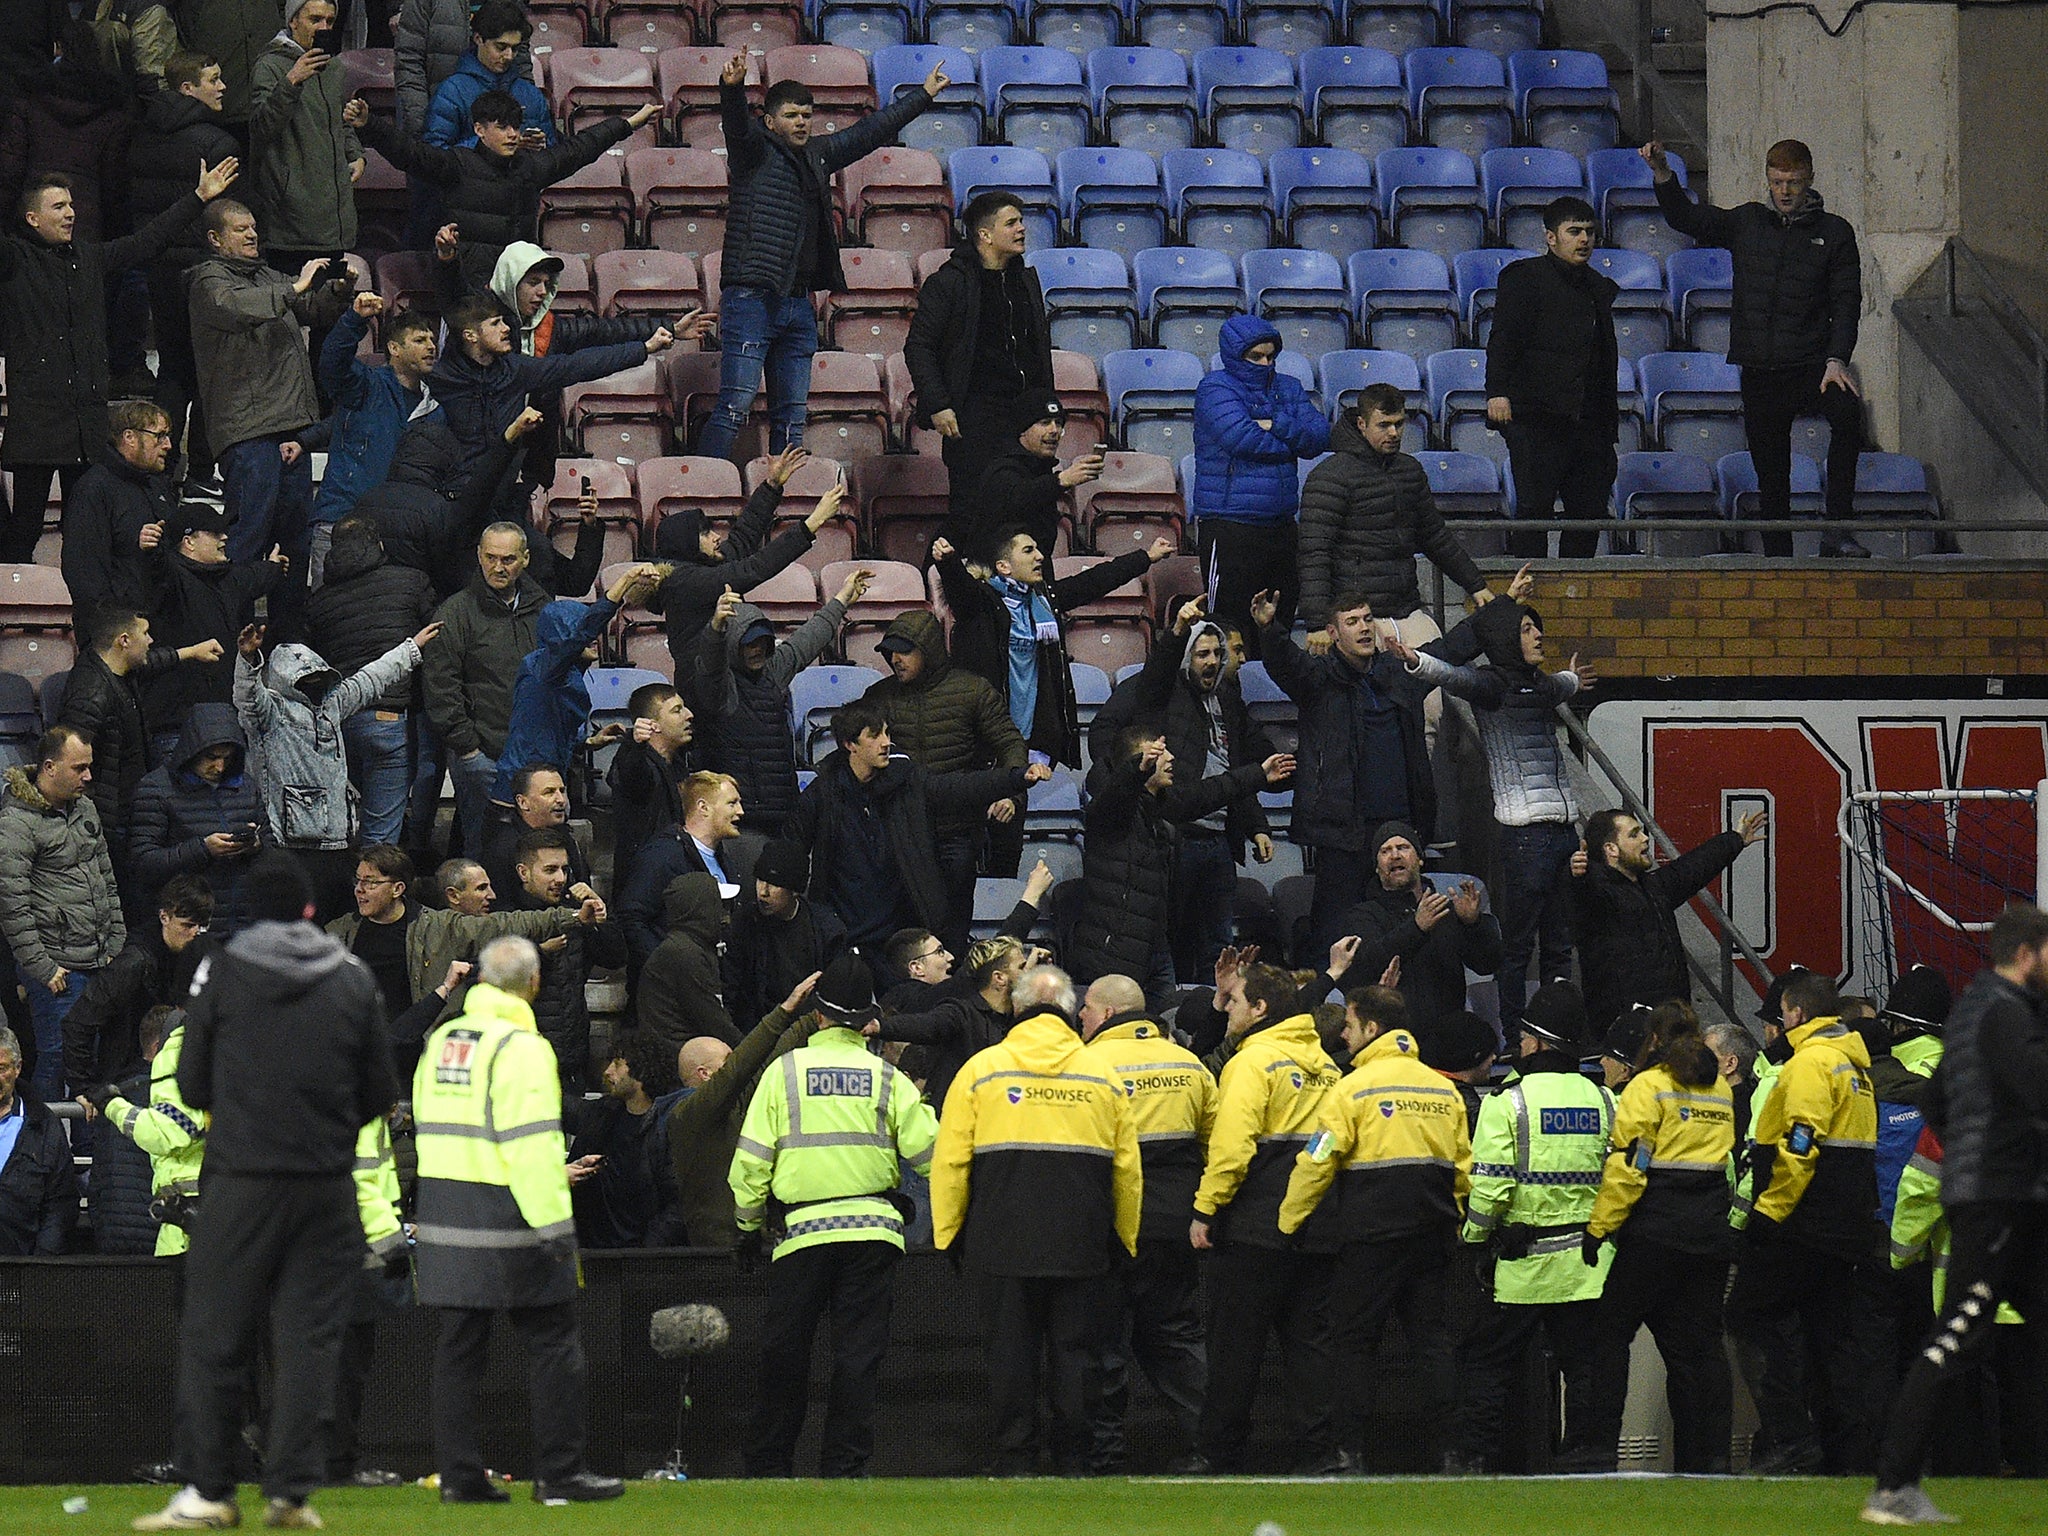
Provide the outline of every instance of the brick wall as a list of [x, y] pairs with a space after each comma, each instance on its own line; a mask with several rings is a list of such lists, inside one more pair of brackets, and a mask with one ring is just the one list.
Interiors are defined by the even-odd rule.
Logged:
[[[1606, 674], [1618, 676], [1833, 676], [1925, 673], [2048, 674], [2048, 567], [1972, 566], [1966, 571], [1879, 570], [1848, 565], [1806, 569], [1552, 569], [1540, 572], [1533, 601], [1545, 618], [1547, 655], [1556, 666], [1576, 651]], [[1504, 571], [1488, 571], [1497, 589], [1504, 584]]]

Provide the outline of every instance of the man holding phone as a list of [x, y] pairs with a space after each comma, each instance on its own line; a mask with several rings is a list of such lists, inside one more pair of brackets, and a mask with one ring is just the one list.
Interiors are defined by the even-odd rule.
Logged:
[[[343, 115], [350, 96], [346, 69], [335, 62], [336, 0], [285, 0], [286, 27], [256, 59], [252, 72], [250, 134], [255, 200], [265, 226], [270, 265], [294, 277], [315, 257], [331, 261], [320, 281], [348, 276], [341, 254], [354, 247], [359, 229], [352, 186], [366, 168], [365, 151]], [[309, 357], [317, 360], [328, 326], [315, 326], [309, 342]]]

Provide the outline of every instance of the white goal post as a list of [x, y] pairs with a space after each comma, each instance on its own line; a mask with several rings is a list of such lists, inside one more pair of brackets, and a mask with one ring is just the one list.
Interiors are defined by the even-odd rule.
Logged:
[[2048, 779], [2029, 789], [1994, 788], [1887, 791], [1868, 790], [1851, 793], [1838, 812], [1837, 835], [1854, 859], [1893, 891], [1903, 895], [1943, 927], [1958, 933], [1982, 933], [1990, 929], [1992, 922], [1960, 919], [1898, 873], [1886, 857], [1881, 836], [1866, 836], [1854, 823], [1855, 812], [1893, 803], [1953, 807], [1967, 801], [2004, 801], [2031, 802], [2034, 808], [2036, 863], [2034, 900], [2048, 908]]

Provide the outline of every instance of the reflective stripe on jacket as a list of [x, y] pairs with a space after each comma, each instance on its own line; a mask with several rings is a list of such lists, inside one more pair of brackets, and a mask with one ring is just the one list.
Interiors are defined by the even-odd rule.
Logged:
[[1640, 1072], [1623, 1088], [1589, 1232], [1602, 1237], [1621, 1234], [1677, 1250], [1718, 1256], [1726, 1251], [1730, 1196], [1730, 1161], [1736, 1139], [1732, 1090], [1719, 1075], [1710, 1087], [1688, 1088], [1678, 1083], [1666, 1066], [1657, 1063]]
[[1615, 1100], [1606, 1089], [1581, 1075], [1563, 1053], [1541, 1052], [1525, 1061], [1524, 1073], [1484, 1100], [1473, 1140], [1469, 1205], [1463, 1236], [1468, 1244], [1497, 1239], [1501, 1252], [1493, 1276], [1494, 1300], [1504, 1304], [1536, 1304], [1594, 1300], [1601, 1294], [1611, 1257], [1603, 1248], [1597, 1268], [1581, 1262], [1582, 1238], [1601, 1183], [1601, 1167], [1616, 1118]]
[[1288, 1236], [1308, 1220], [1308, 1212], [1289, 1229], [1279, 1225], [1295, 1159], [1317, 1130], [1328, 1096], [1336, 1090], [1341, 1075], [1320, 1044], [1312, 1016], [1303, 1012], [1247, 1035], [1221, 1070], [1217, 1108], [1204, 1171], [1194, 1202], [1195, 1215], [1220, 1225], [1219, 1237], [1229, 1242], [1267, 1248], [1303, 1247], [1334, 1252], [1337, 1242], [1334, 1212], [1320, 1214], [1298, 1243]]

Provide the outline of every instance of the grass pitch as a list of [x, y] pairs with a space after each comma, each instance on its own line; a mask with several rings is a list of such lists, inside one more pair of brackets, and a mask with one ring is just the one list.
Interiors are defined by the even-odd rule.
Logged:
[[[346, 1536], [410, 1536], [414, 1533], [641, 1532], [701, 1531], [719, 1536], [946, 1536], [954, 1532], [1010, 1536], [1249, 1536], [1261, 1522], [1276, 1522], [1288, 1536], [1352, 1536], [1383, 1530], [1409, 1536], [1821, 1536], [1865, 1530], [1855, 1518], [1868, 1485], [1861, 1480], [1790, 1479], [1766, 1481], [1618, 1477], [1554, 1479], [1270, 1481], [1250, 1480], [877, 1480], [859, 1483], [713, 1481], [631, 1485], [621, 1502], [550, 1509], [534, 1506], [523, 1483], [509, 1505], [444, 1507], [426, 1490], [326, 1491], [313, 1500], [330, 1529]], [[131, 1517], [161, 1507], [168, 1490], [123, 1486], [0, 1488], [0, 1532], [63, 1536], [126, 1530]], [[2048, 1531], [2048, 1489], [2035, 1481], [1935, 1480], [1928, 1490], [1943, 1508], [1962, 1517], [1969, 1536], [2044, 1536]], [[262, 1500], [243, 1491], [244, 1528], [261, 1531]], [[80, 1493], [90, 1500], [87, 1512], [66, 1516], [63, 1501]]]

